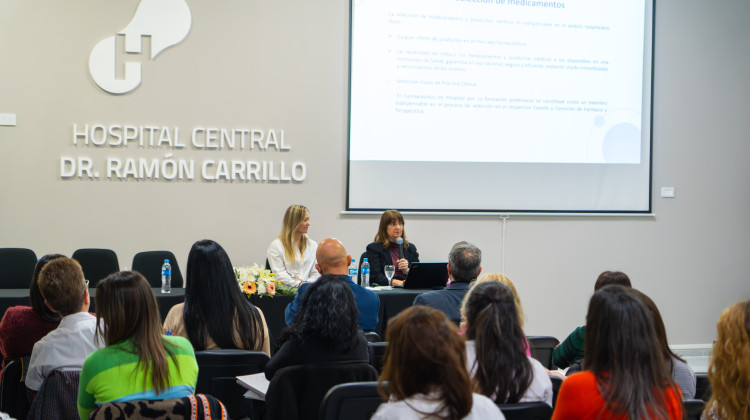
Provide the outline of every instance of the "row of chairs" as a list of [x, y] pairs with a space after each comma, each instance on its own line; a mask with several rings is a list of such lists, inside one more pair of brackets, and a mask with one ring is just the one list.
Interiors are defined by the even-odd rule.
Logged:
[[[0, 288], [9, 289], [28, 289], [37, 261], [37, 257], [34, 251], [26, 248], [0, 248]], [[90, 287], [96, 287], [97, 282], [112, 273], [120, 271], [119, 261], [115, 252], [110, 249], [87, 248], [76, 250], [71, 257], [80, 263], [84, 273], [84, 277], [89, 280]], [[161, 267], [165, 259], [169, 259], [172, 267], [172, 287], [183, 287], [183, 278], [178, 263], [173, 253], [169, 251], [147, 251], [137, 253], [134, 257], [131, 265], [132, 269], [140, 272], [148, 280], [152, 287], [161, 287]]]

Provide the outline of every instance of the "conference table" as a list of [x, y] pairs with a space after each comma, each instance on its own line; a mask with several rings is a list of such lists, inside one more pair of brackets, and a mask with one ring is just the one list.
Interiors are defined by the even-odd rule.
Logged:
[[[379, 320], [375, 332], [384, 340], [388, 320], [412, 304], [416, 295], [430, 290], [406, 289], [396, 288], [391, 290], [374, 291], [380, 296]], [[263, 312], [268, 326], [272, 344], [278, 336], [285, 325], [284, 309], [294, 299], [294, 295], [259, 296], [255, 295], [248, 299]], [[0, 314], [4, 314], [7, 308], [16, 305], [29, 305], [29, 289], [0, 289]], [[171, 307], [184, 301], [184, 288], [172, 288], [172, 292], [168, 294], [162, 293], [160, 288], [153, 288], [161, 315], [163, 321]], [[92, 288], [89, 291], [91, 298], [90, 312], [96, 312], [95, 299], [96, 289]]]

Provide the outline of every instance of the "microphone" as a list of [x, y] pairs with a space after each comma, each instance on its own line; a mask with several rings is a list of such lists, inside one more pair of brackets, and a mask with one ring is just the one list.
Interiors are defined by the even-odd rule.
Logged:
[[399, 259], [403, 259], [404, 258], [403, 243], [403, 238], [399, 237], [398, 237], [396, 242], [397, 242], [399, 250]]

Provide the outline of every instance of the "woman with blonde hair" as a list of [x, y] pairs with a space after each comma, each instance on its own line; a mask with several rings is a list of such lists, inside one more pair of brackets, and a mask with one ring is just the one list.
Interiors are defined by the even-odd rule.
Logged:
[[[389, 400], [380, 406], [373, 416], [372, 420], [399, 419], [441, 419], [448, 420], [471, 419], [505, 419], [496, 404], [482, 394], [472, 393], [470, 377], [465, 367], [466, 357], [464, 341], [458, 334], [456, 326], [441, 310], [418, 305], [406, 309], [390, 320], [386, 334], [388, 345], [384, 358], [384, 368], [379, 380], [379, 389], [382, 397]], [[387, 380], [390, 397], [385, 396], [384, 384]]]
[[370, 281], [371, 285], [389, 285], [384, 271], [385, 265], [394, 265], [395, 272], [390, 285], [397, 286], [402, 286], [409, 271], [410, 264], [419, 261], [419, 254], [414, 244], [409, 242], [406, 238], [403, 215], [397, 210], [392, 209], [384, 211], [381, 216], [378, 231], [373, 242], [366, 247], [366, 254], [371, 270]]
[[267, 258], [271, 271], [276, 274], [276, 278], [284, 284], [291, 287], [298, 287], [304, 282], [315, 281], [320, 275], [315, 268], [315, 257], [318, 244], [307, 236], [310, 224], [310, 212], [305, 206], [296, 204], [288, 207], [283, 219], [281, 232], [278, 237], [272, 241], [267, 250]]
[[708, 377], [713, 391], [702, 417], [703, 419], [720, 420], [750, 419], [750, 299], [732, 305], [722, 313], [717, 324], [717, 339], [713, 347], [713, 353], [708, 370]]

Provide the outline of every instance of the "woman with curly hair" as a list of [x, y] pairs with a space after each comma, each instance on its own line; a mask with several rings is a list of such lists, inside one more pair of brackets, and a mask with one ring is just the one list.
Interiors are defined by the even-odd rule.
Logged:
[[701, 418], [715, 420], [729, 420], [750, 419], [750, 299], [734, 304], [722, 313], [717, 324], [717, 339], [713, 347], [713, 352], [708, 371], [708, 378], [712, 387], [713, 393]]
[[267, 380], [271, 380], [277, 371], [288, 366], [321, 363], [348, 362], [369, 362], [369, 355], [367, 343], [358, 325], [358, 311], [354, 296], [348, 284], [335, 275], [325, 275], [308, 286], [301, 296], [301, 304], [291, 325], [283, 331], [277, 343], [279, 347], [264, 369]]
[[[372, 420], [401, 419], [411, 420], [428, 419], [458, 420], [463, 419], [505, 419], [496, 404], [484, 395], [473, 393], [469, 375], [465, 367], [466, 363], [465, 345], [454, 323], [441, 311], [430, 307], [417, 305], [405, 310], [390, 320], [386, 336], [389, 343], [384, 356], [384, 369], [379, 381], [379, 389], [382, 397], [389, 400], [382, 404], [373, 416]], [[384, 384], [387, 380], [390, 398], [384, 393]]]

